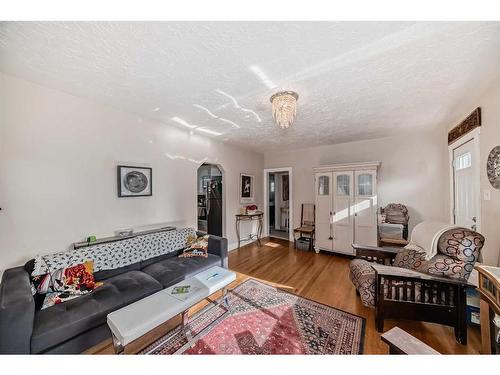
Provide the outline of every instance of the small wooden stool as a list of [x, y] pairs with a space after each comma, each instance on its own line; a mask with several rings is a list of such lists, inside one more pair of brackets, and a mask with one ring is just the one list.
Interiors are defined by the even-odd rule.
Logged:
[[421, 354], [439, 355], [440, 353], [408, 333], [398, 327], [395, 327], [385, 333], [381, 337], [382, 341], [388, 344], [390, 354], [414, 354], [423, 355]]

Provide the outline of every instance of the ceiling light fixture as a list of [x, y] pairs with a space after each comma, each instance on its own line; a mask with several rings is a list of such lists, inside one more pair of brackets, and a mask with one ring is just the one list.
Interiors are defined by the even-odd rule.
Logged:
[[270, 101], [272, 103], [272, 107], [273, 117], [277, 124], [279, 126], [283, 129], [287, 128], [294, 122], [296, 115], [296, 109], [298, 97], [297, 93], [293, 91], [281, 91], [271, 96]]

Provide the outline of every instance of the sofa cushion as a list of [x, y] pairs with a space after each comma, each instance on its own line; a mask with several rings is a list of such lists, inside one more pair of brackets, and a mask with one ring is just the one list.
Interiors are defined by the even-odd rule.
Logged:
[[101, 281], [127, 272], [134, 271], [139, 271], [141, 268], [141, 262], [137, 262], [132, 264], [125, 266], [113, 269], [99, 271], [94, 273], [94, 277], [96, 281]]
[[140, 271], [130, 271], [105, 280], [103, 285], [87, 295], [36, 312], [31, 344], [32, 353], [40, 353], [73, 337], [106, 322], [106, 317], [108, 313], [156, 292], [162, 289], [161, 284], [150, 276]]
[[475, 262], [465, 262], [446, 255], [438, 254], [428, 261], [425, 262], [416, 270], [420, 272], [454, 279], [467, 280], [473, 268]]
[[440, 252], [429, 260], [425, 260], [425, 251], [419, 251], [417, 246], [409, 245], [402, 251], [396, 255], [393, 266], [405, 268], [428, 274], [436, 275], [446, 277], [467, 280], [479, 255], [481, 249], [484, 243], [484, 237], [478, 233], [464, 228], [453, 228], [443, 233], [438, 241], [438, 251]]
[[364, 306], [371, 307], [375, 307], [375, 272], [371, 265], [372, 263], [362, 259], [353, 259], [350, 264], [350, 278], [353, 284], [359, 293], [362, 302]]
[[441, 254], [446, 255], [460, 261], [474, 264], [477, 260], [480, 251], [484, 243], [484, 237], [480, 234], [471, 230], [463, 228], [454, 228], [443, 233], [438, 240], [438, 250]]
[[221, 259], [218, 255], [208, 254], [208, 258], [200, 257], [185, 258], [173, 257], [169, 258], [150, 265], [142, 269], [142, 271], [148, 274], [161, 283], [164, 288], [168, 287], [183, 280], [188, 277], [214, 266], [221, 266]]
[[181, 250], [176, 251], [151, 258], [145, 260], [140, 262], [140, 268], [141, 270], [150, 265], [158, 262], [172, 257], [176, 257], [183, 252], [182, 248]]
[[412, 270], [418, 270], [425, 261], [426, 263], [425, 256], [426, 255], [425, 251], [416, 245], [412, 245], [411, 247], [409, 246], [406, 247], [400, 252], [395, 256], [393, 266], [398, 267], [404, 268]]

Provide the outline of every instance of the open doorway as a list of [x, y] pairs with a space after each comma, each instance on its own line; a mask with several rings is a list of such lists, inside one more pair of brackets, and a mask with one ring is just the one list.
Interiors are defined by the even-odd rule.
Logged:
[[290, 236], [291, 215], [290, 214], [290, 173], [286, 170], [268, 170], [266, 177], [266, 206], [267, 216], [266, 229], [269, 237], [279, 238], [289, 240]]
[[205, 163], [198, 168], [197, 175], [197, 213], [198, 231], [205, 233], [222, 237], [223, 235], [223, 213], [224, 209], [223, 204], [223, 172], [218, 165]]

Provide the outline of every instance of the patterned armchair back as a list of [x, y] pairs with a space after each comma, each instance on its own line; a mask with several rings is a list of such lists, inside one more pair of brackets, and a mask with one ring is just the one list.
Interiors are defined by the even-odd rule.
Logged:
[[394, 261], [393, 266], [405, 268], [433, 275], [465, 280], [469, 278], [470, 274], [484, 244], [485, 239], [482, 235], [472, 230], [463, 228], [455, 228], [447, 231], [442, 234], [438, 241], [438, 254], [429, 260], [425, 260], [425, 253], [412, 249], [406, 249], [397, 255]]

